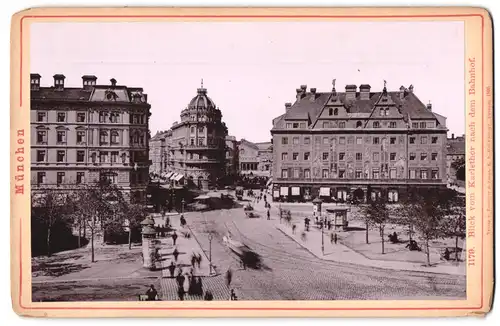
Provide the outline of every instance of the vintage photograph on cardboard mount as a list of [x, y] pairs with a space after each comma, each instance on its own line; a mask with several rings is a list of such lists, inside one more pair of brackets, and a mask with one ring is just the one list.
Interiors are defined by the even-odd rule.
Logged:
[[[206, 315], [357, 315], [353, 308], [360, 305], [360, 314], [462, 314], [487, 311], [492, 287], [492, 246], [491, 91], [491, 23], [486, 11], [471, 8], [427, 9], [395, 9], [392, 16], [379, 9], [310, 11], [267, 9], [163, 9], [153, 14], [149, 9], [30, 9], [13, 18], [13, 206], [13, 303], [22, 314], [64, 316], [86, 307], [98, 315], [129, 316], [154, 315], [187, 315], [191, 311]], [[297, 304], [312, 306], [309, 312]]]

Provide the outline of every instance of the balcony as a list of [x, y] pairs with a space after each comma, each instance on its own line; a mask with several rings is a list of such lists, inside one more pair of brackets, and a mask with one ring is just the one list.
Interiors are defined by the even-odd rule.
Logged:
[[196, 150], [196, 151], [201, 150], [222, 150], [224, 149], [219, 146], [215, 145], [188, 145], [183, 148], [187, 151], [191, 151]]
[[383, 185], [387, 184], [394, 185], [411, 185], [415, 184], [426, 185], [433, 185], [446, 184], [443, 180], [439, 179], [367, 179], [327, 178], [283, 178], [279, 177], [274, 180], [278, 182], [289, 183], [319, 184], [334, 184], [343, 185], [348, 184], [371, 185]]
[[221, 161], [217, 159], [202, 158], [200, 159], [188, 159], [184, 160], [185, 163], [192, 164], [209, 163], [220, 163]]

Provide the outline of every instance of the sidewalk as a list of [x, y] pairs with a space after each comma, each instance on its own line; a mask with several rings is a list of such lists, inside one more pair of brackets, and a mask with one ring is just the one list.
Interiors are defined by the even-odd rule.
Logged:
[[[465, 262], [457, 266], [446, 264], [441, 261], [431, 258], [432, 267], [424, 266], [424, 263], [419, 262], [399, 261], [391, 260], [371, 259], [343, 244], [342, 239], [348, 232], [336, 231], [338, 236], [337, 244], [331, 243], [330, 236], [331, 231], [325, 230], [323, 235], [324, 255], [322, 251], [322, 240], [321, 231], [311, 223], [310, 232], [305, 232], [306, 236], [303, 240], [301, 235], [305, 230], [303, 219], [292, 221], [296, 226], [295, 235], [292, 231], [291, 225], [286, 224], [284, 220], [280, 222], [278, 205], [271, 203], [271, 223], [284, 234], [296, 242], [315, 256], [320, 259], [331, 261], [348, 263], [392, 270], [399, 270], [414, 271], [458, 275], [464, 276], [466, 273]], [[264, 206], [264, 202], [260, 201], [258, 204], [254, 203], [254, 208], [257, 212], [265, 214], [267, 210]], [[425, 252], [418, 253], [425, 258]]]

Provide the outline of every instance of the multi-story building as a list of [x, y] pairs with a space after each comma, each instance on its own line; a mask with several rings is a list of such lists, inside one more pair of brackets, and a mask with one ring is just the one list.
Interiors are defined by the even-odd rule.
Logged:
[[168, 153], [169, 153], [168, 148], [167, 140], [170, 139], [171, 133], [171, 129], [166, 131], [158, 131], [149, 141], [149, 157], [151, 161], [149, 172], [159, 176], [163, 174], [167, 171]]
[[226, 175], [231, 176], [235, 176], [238, 174], [239, 162], [239, 153], [238, 148], [239, 142], [237, 141], [235, 136], [229, 136], [229, 134], [226, 138]]
[[465, 163], [465, 135], [457, 137], [452, 133], [452, 137], [447, 139], [446, 152], [446, 163], [447, 179], [448, 183], [457, 183], [458, 181], [456, 175], [456, 171], [451, 164], [455, 161], [463, 160]]
[[413, 187], [441, 187], [446, 185], [446, 119], [432, 111], [432, 106], [423, 104], [415, 94], [413, 86], [406, 88], [401, 86], [399, 91], [388, 92], [385, 86], [381, 92], [372, 92], [370, 85], [361, 85], [358, 92], [356, 85], [347, 85], [344, 92], [336, 92], [334, 80], [332, 92], [318, 92], [312, 87], [308, 92], [306, 84], [296, 90], [296, 100], [294, 104], [286, 102], [284, 114], [274, 119], [271, 132], [273, 137], [273, 197], [285, 197], [290, 200], [319, 197], [327, 199], [345, 200], [352, 197], [361, 200], [383, 196], [390, 201], [398, 201], [401, 195]]
[[249, 141], [245, 139], [242, 139], [239, 144], [240, 168], [240, 172], [243, 174], [250, 174], [269, 177], [270, 175], [272, 160], [272, 146], [271, 142], [266, 142], [254, 143]]
[[150, 105], [142, 88], [135, 88], [118, 85], [115, 79], [111, 79], [111, 85], [96, 85], [97, 77], [88, 75], [82, 76], [82, 87], [66, 87], [64, 75], [58, 74], [54, 75], [54, 84], [50, 87], [40, 86], [41, 78], [40, 74], [31, 74], [31, 110], [30, 114], [31, 130], [31, 183], [33, 191], [42, 191], [46, 189], [77, 189], [83, 184], [105, 179], [121, 187], [135, 200], [143, 199], [148, 181], [148, 172], [149, 166], [148, 149]]
[[207, 91], [203, 86], [197, 90], [197, 94], [190, 102], [187, 108], [181, 111], [180, 122], [174, 122], [171, 128], [171, 134], [166, 140], [169, 153], [167, 158], [168, 176], [174, 185], [185, 184], [190, 184], [205, 190], [217, 184], [226, 174], [226, 144], [227, 128], [222, 119], [222, 113], [207, 95]]

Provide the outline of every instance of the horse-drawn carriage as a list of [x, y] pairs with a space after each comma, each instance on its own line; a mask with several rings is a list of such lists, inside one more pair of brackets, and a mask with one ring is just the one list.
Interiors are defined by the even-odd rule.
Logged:
[[229, 234], [223, 237], [223, 241], [226, 246], [233, 252], [238, 255], [244, 265], [253, 268], [257, 269], [261, 267], [261, 256], [254, 252], [246, 245], [239, 241], [233, 240]]

